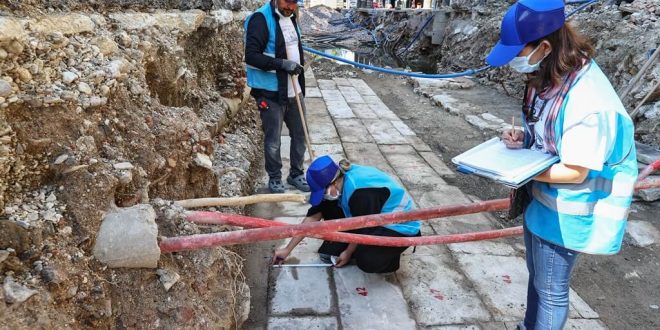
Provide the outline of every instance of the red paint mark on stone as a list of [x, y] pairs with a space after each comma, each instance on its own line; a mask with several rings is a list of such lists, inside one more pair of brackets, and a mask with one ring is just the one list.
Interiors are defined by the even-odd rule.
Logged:
[[357, 289], [356, 287], [356, 290], [359, 295], [366, 296], [368, 295], [368, 292], [366, 288], [362, 287], [358, 287]]
[[510, 275], [503, 275], [502, 278], [503, 276], [503, 281], [508, 284], [511, 284], [512, 282]]
[[435, 298], [441, 301], [444, 300], [444, 295], [439, 291], [434, 289], [430, 289], [430, 291], [434, 298]]

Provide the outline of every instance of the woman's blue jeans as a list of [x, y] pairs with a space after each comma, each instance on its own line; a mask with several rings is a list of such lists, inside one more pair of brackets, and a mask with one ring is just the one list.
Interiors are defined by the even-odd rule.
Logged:
[[527, 308], [524, 321], [519, 326], [519, 330], [556, 330], [563, 329], [569, 314], [569, 301], [570, 277], [579, 253], [543, 240], [525, 229], [524, 236], [526, 251], [527, 266], [529, 273], [527, 301]]

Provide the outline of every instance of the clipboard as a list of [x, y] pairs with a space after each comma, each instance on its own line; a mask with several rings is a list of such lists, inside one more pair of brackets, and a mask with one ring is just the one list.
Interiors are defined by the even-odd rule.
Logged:
[[519, 188], [528, 182], [533, 178], [560, 160], [558, 156], [543, 152], [529, 149], [509, 149], [496, 137], [495, 137], [453, 158], [452, 162], [458, 166], [457, 170], [463, 173], [477, 175], [488, 178], [512, 188]]

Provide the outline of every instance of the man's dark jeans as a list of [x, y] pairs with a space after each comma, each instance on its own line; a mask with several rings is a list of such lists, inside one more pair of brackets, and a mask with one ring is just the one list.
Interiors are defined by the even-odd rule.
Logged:
[[[262, 122], [262, 127], [264, 134], [265, 169], [271, 179], [282, 179], [281, 171], [282, 163], [280, 150], [282, 125], [286, 123], [291, 138], [290, 159], [290, 171], [289, 175], [294, 178], [300, 175], [304, 174], [303, 164], [306, 147], [303, 127], [299, 112], [295, 98], [289, 98], [287, 103], [282, 105], [273, 100], [263, 97], [257, 97], [256, 100]], [[301, 102], [304, 112], [305, 110], [304, 100], [301, 95]]]

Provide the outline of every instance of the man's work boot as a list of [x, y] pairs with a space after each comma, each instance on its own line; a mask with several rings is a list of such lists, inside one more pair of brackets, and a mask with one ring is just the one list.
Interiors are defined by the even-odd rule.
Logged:
[[288, 183], [293, 186], [297, 189], [303, 192], [309, 192], [310, 188], [306, 180], [305, 176], [302, 174], [294, 178], [290, 176], [287, 177], [287, 183]]
[[271, 193], [284, 193], [285, 191], [285, 187], [281, 180], [282, 179], [269, 179], [268, 186], [269, 189]]

